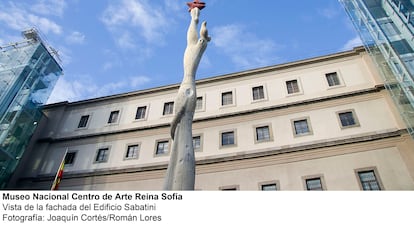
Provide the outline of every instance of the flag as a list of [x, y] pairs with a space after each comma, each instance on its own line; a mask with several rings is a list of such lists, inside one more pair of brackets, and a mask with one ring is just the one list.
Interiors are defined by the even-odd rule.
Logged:
[[63, 172], [65, 163], [65, 159], [67, 154], [67, 149], [66, 151], [61, 162], [58, 170], [53, 183], [51, 189], [52, 190], [57, 190], [61, 180], [63, 176]]

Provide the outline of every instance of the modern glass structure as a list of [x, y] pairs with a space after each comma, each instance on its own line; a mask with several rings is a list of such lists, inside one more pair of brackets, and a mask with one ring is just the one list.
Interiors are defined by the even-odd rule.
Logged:
[[414, 139], [414, 9], [413, 0], [340, 0], [357, 30], [364, 44], [377, 66], [384, 80], [386, 88], [389, 90], [407, 126], [408, 131]]
[[0, 47], [0, 189], [5, 187], [11, 174], [12, 174], [20, 160], [42, 115], [40, 107], [45, 103], [49, 97], [58, 78], [62, 73], [62, 68], [59, 62], [56, 52], [43, 41], [36, 29], [30, 29], [22, 33], [25, 40], [21, 42], [8, 44]]

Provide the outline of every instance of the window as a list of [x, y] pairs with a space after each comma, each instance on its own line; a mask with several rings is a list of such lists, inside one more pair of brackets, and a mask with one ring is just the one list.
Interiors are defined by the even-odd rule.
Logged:
[[361, 171], [357, 172], [359, 179], [361, 185], [363, 190], [381, 190], [380, 184], [375, 174], [374, 170], [369, 170], [365, 171]]
[[270, 129], [269, 131], [269, 126], [261, 126], [256, 128], [256, 142], [267, 141], [271, 140]]
[[127, 148], [127, 152], [125, 156], [126, 159], [137, 158], [138, 158], [139, 149], [139, 145], [137, 144], [133, 144], [135, 145], [129, 145]]
[[203, 109], [203, 97], [197, 97], [196, 102], [196, 106], [195, 110], [199, 110]]
[[291, 81], [286, 81], [287, 90], [288, 94], [299, 93], [300, 91], [298, 83], [298, 80], [289, 80]]
[[232, 185], [228, 186], [224, 186], [219, 188], [219, 190], [224, 191], [235, 191], [239, 190], [239, 185]]
[[223, 132], [221, 135], [221, 146], [224, 146], [235, 145], [235, 136], [234, 131], [229, 131], [231, 132]]
[[109, 148], [101, 148], [99, 149], [98, 150], [97, 155], [95, 159], [95, 162], [99, 163], [100, 162], [106, 162], [108, 158], [109, 154]]
[[306, 119], [300, 119], [302, 120], [297, 120], [293, 121], [293, 124], [295, 135], [306, 135], [311, 133], [310, 128], [308, 124], [308, 120]]
[[341, 128], [347, 128], [352, 127], [359, 126], [359, 125], [358, 121], [353, 110], [348, 110], [346, 111], [338, 112], [338, 117], [340, 122]]
[[341, 122], [341, 125], [344, 127], [348, 126], [355, 125], [355, 122], [352, 112], [346, 112], [342, 113], [339, 113], [339, 117]]
[[192, 139], [194, 150], [200, 150], [201, 148], [201, 136], [194, 136]]
[[147, 107], [145, 106], [140, 106], [142, 107], [138, 107], [136, 113], [135, 119], [145, 119], [146, 115], [146, 111]]
[[263, 99], [265, 98], [264, 94], [264, 90], [263, 86], [259, 86], [257, 87], [253, 87], [252, 90], [253, 100], [258, 100]]
[[84, 115], [83, 117], [82, 115], [78, 125], [78, 128], [85, 128], [87, 125], [89, 117], [89, 115]]
[[331, 72], [333, 73], [329, 73], [325, 74], [328, 84], [330, 87], [335, 86], [337, 86], [341, 84], [338, 76], [337, 72]]
[[233, 93], [231, 90], [230, 92], [226, 92], [222, 93], [222, 106], [228, 105], [232, 105], [233, 103]]
[[65, 160], [64, 164], [67, 165], [73, 165], [76, 155], [76, 152], [67, 152], [65, 156]]
[[119, 110], [115, 111], [112, 111], [110, 114], [110, 116], [108, 120], [108, 124], [115, 123], [118, 121], [119, 114]]
[[156, 151], [156, 155], [159, 155], [168, 154], [169, 150], [169, 142], [168, 140], [164, 140], [162, 141], [158, 141], [157, 144]]
[[163, 115], [168, 115], [173, 114], [173, 112], [174, 102], [166, 102], [168, 103], [164, 103]]
[[316, 178], [306, 179], [306, 186], [307, 190], [312, 191], [319, 190], [323, 190], [322, 185], [321, 178], [319, 177]]
[[261, 190], [264, 191], [276, 191], [277, 189], [277, 185], [276, 183], [272, 183], [270, 184], [262, 184], [261, 186]]

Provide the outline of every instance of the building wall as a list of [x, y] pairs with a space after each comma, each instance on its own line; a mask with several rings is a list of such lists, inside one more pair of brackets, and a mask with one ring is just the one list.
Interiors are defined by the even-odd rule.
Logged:
[[[276, 181], [280, 190], [305, 190], [304, 179], [315, 174], [323, 177], [324, 190], [360, 190], [355, 169], [373, 168], [381, 182], [382, 188], [387, 190], [414, 189], [413, 145], [395, 108], [368, 56], [360, 47], [351, 51], [300, 61], [201, 80], [197, 82], [197, 94], [203, 97], [203, 108], [196, 111], [193, 127], [193, 135], [201, 136], [201, 148], [196, 151], [197, 169], [196, 190], [217, 190], [221, 188], [235, 187], [241, 190], [258, 190], [261, 183]], [[162, 116], [164, 103], [172, 101], [178, 89], [178, 84], [152, 89], [72, 103], [62, 103], [46, 107], [45, 114], [48, 118], [43, 121], [44, 126], [33, 141], [32, 160], [26, 162], [15, 179], [15, 188], [47, 189], [66, 150], [77, 153], [73, 165], [66, 165], [61, 189], [95, 189], [156, 190], [161, 189], [165, 170], [169, 159], [168, 155], [155, 155], [157, 141], [169, 139], [169, 125], [173, 115]], [[293, 121], [306, 119], [311, 130], [307, 135], [295, 135]], [[342, 127], [338, 114], [344, 112], [352, 112], [356, 123], [350, 127]], [[269, 126], [270, 139], [259, 142], [255, 139], [256, 127]], [[235, 135], [235, 145], [221, 146], [220, 133], [233, 131]], [[125, 159], [128, 145], [139, 143], [139, 157], [134, 159]], [[97, 149], [109, 147], [109, 156], [107, 162], [95, 163]], [[234, 94], [234, 103], [229, 106], [221, 106], [221, 94], [230, 91]], [[339, 76], [340, 84], [333, 87], [328, 86], [325, 75], [334, 72]], [[256, 101], [252, 99], [252, 87], [264, 86], [264, 98]], [[135, 114], [138, 106], [147, 106], [148, 114], [145, 120], [135, 120]], [[300, 92], [288, 95], [286, 81], [297, 80]], [[119, 122], [107, 124], [110, 112], [120, 110]], [[86, 129], [78, 129], [80, 118], [85, 115], [91, 115]]]

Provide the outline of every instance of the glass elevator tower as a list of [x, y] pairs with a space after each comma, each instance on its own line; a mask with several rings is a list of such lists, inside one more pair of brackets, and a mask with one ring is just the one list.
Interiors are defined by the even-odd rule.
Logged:
[[5, 46], [0, 46], [0, 189], [5, 187], [11, 175], [19, 162], [42, 115], [41, 106], [46, 103], [55, 85], [58, 78], [62, 73], [62, 69], [56, 52], [43, 41], [36, 29], [31, 29], [23, 32], [24, 41], [16, 43], [12, 43]]
[[407, 126], [407, 130], [414, 139], [414, 9], [413, 0], [340, 0], [358, 32], [363, 42], [365, 47], [370, 54], [377, 66], [385, 82], [385, 86], [390, 93], [399, 111]]

